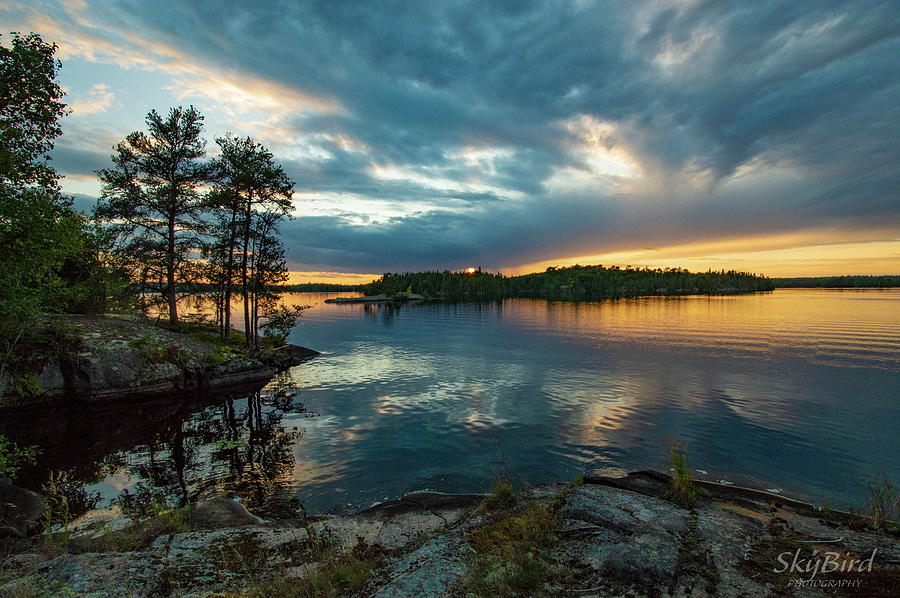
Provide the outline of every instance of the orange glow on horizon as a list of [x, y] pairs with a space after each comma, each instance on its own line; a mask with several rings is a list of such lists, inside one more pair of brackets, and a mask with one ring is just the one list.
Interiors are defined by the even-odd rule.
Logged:
[[310, 283], [318, 283], [356, 285], [366, 284], [380, 278], [381, 274], [309, 271], [290, 271], [288, 281], [285, 283], [290, 285]]
[[[900, 275], [900, 237], [887, 233], [880, 239], [855, 238], [848, 233], [839, 237], [833, 230], [808, 232], [684, 244], [665, 247], [649, 247], [598, 254], [584, 254], [498, 268], [504, 275], [511, 276], [545, 271], [548, 266], [594, 265], [646, 267], [653, 268], [680, 267], [697, 272], [734, 269], [774, 277], [789, 277], [851, 275]], [[380, 278], [381, 274], [310, 271], [296, 271], [290, 273], [288, 284], [315, 283], [347, 284], [354, 285], [365, 284]], [[469, 274], [476, 273], [477, 267], [467, 267], [463, 271]]]
[[693, 271], [732, 269], [776, 277], [830, 276], [835, 275], [894, 275], [900, 273], [900, 238], [874, 240], [856, 239], [827, 240], [819, 233], [797, 233], [786, 235], [688, 244], [666, 247], [645, 248], [591, 255], [584, 255], [547, 260], [501, 269], [504, 274], [513, 275], [544, 271], [549, 266], [593, 265], [597, 264], [656, 268], [681, 267]]

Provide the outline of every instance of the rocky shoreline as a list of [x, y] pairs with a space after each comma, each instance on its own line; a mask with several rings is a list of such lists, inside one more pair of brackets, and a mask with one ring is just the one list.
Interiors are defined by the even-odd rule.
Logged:
[[[59, 352], [49, 351], [39, 359], [36, 371], [8, 376], [0, 381], [0, 410], [31, 408], [74, 401], [89, 402], [107, 402], [136, 401], [175, 393], [200, 392], [266, 381], [276, 373], [319, 355], [317, 351], [294, 345], [287, 345], [251, 356], [235, 347], [213, 343], [200, 337], [166, 330], [143, 317], [108, 316], [73, 316], [70, 321], [81, 337], [76, 345]], [[23, 378], [29, 381], [23, 390]]]
[[391, 295], [380, 294], [378, 295], [354, 297], [340, 297], [327, 299], [323, 302], [333, 304], [369, 304], [392, 303], [412, 303], [424, 301], [425, 297], [421, 295], [409, 292], [404, 292]]
[[[767, 596], [892, 595], [900, 581], [900, 536], [866, 529], [863, 520], [764, 492], [705, 483], [699, 500], [691, 511], [663, 499], [669, 477], [655, 472], [636, 472], [620, 478], [589, 477], [571, 482], [534, 487], [513, 495], [453, 495], [419, 492], [342, 517], [306, 517], [299, 508], [292, 518], [260, 520], [238, 504], [222, 498], [194, 505], [184, 517], [186, 527], [123, 541], [128, 529], [109, 521], [79, 530], [63, 547], [48, 536], [19, 540], [0, 567], [0, 596], [33, 586], [93, 596], [360, 596], [372, 597], [439, 596]], [[856, 561], [856, 569], [835, 572], [779, 571], [782, 560], [811, 559], [834, 553], [841, 564]], [[823, 583], [801, 585], [809, 578]]]

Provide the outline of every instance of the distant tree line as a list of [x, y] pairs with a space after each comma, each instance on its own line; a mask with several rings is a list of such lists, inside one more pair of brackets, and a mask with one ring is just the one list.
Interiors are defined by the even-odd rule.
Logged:
[[281, 285], [278, 289], [284, 292], [347, 292], [360, 291], [364, 285], [355, 285], [324, 283], [301, 283], [290, 285]]
[[545, 272], [510, 277], [483, 272], [426, 272], [399, 274], [385, 274], [378, 280], [363, 286], [362, 292], [367, 295], [385, 294], [390, 295], [406, 291], [417, 293], [427, 297], [454, 300], [490, 300], [511, 297], [528, 297], [554, 299], [585, 300], [656, 295], [715, 294], [732, 294], [774, 290], [773, 280], [761, 276], [732, 270], [710, 271], [698, 274], [681, 268], [652, 269], [646, 268], [590, 266], [576, 265], [562, 268], [549, 267]]
[[772, 278], [776, 288], [881, 288], [900, 287], [900, 275], [846, 275], [842, 276], [812, 277]]

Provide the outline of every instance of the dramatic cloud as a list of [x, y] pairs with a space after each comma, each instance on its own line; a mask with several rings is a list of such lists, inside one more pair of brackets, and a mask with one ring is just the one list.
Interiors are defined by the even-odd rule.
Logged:
[[73, 113], [83, 115], [104, 112], [109, 108], [115, 97], [106, 84], [100, 83], [92, 86], [91, 90], [83, 97], [70, 101], [69, 106]]
[[[256, 136], [270, 147], [297, 181], [296, 218], [283, 228], [296, 270], [358, 272], [453, 267], [476, 262], [494, 270], [574, 256], [602, 256], [654, 248], [738, 241], [754, 251], [788, 250], [774, 239], [794, 238], [798, 248], [828, 246], [850, 239], [880, 252], [900, 238], [900, 111], [900, 4], [893, 1], [762, 1], [748, 4], [698, 1], [660, 2], [445, 2], [319, 3], [139, 2], [127, 0], [100, 5], [84, 2], [11, 5], [6, 14], [20, 30], [33, 29], [60, 44], [73, 111], [55, 160], [63, 173], [85, 176], [103, 165], [113, 138], [141, 126], [146, 110], [193, 102], [205, 112], [209, 137], [229, 131]], [[873, 254], [879, 268], [897, 268], [900, 256]], [[84, 179], [71, 190], [91, 193]], [[773, 239], [761, 248], [748, 239]]]

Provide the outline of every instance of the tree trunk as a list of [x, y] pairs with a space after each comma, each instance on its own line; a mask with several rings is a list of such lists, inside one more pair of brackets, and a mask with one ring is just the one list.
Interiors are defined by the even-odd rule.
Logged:
[[250, 247], [250, 253], [248, 271], [249, 284], [248, 303], [250, 307], [249, 312], [250, 316], [249, 320], [248, 337], [251, 341], [254, 348], [258, 345], [255, 325], [256, 311], [257, 281], [256, 276], [256, 270], [257, 248], [256, 239], [254, 239]]
[[232, 282], [234, 263], [234, 246], [236, 238], [236, 219], [237, 211], [236, 207], [232, 209], [232, 216], [229, 231], [229, 237], [228, 258], [226, 271], [224, 309], [224, 331], [223, 336], [227, 339], [230, 335]]
[[172, 324], [177, 323], [178, 319], [177, 312], [177, 301], [175, 283], [175, 219], [174, 214], [170, 214], [168, 221], [168, 242], [166, 260], [166, 268], [167, 282], [166, 295], [169, 311], [169, 319]]
[[250, 235], [250, 222], [252, 214], [252, 191], [249, 191], [245, 209], [245, 217], [243, 241], [242, 270], [242, 299], [243, 299], [246, 346], [252, 348], [252, 331], [250, 325], [250, 308], [248, 300], [248, 254]]

